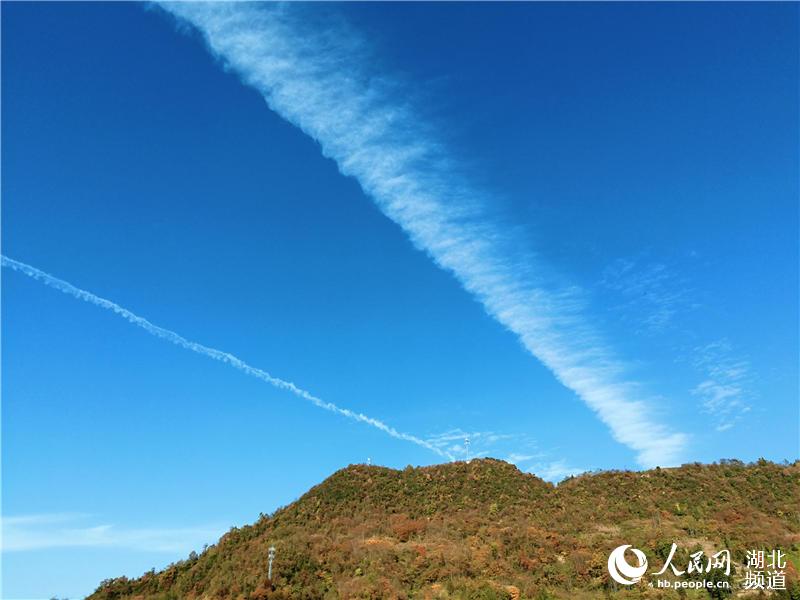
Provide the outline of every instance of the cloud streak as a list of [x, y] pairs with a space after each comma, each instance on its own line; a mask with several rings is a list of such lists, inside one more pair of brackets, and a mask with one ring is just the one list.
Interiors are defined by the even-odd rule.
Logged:
[[[426, 441], [456, 459], [465, 460], [490, 456], [501, 456], [507, 453], [512, 457], [528, 458], [519, 451], [528, 450], [536, 446], [535, 441], [527, 435], [519, 434], [500, 433], [492, 431], [467, 431], [457, 428], [426, 437]], [[508, 458], [507, 462], [516, 462]], [[510, 447], [514, 447], [514, 451], [510, 451]]]
[[637, 315], [643, 327], [643, 331], [655, 333], [668, 329], [678, 314], [698, 308], [699, 304], [692, 299], [693, 291], [673, 270], [663, 263], [644, 264], [637, 260], [620, 259], [615, 261], [605, 269], [599, 285], [619, 295], [623, 302], [617, 307], [627, 320], [632, 315]]
[[221, 526], [212, 526], [181, 528], [128, 528], [107, 524], [83, 524], [87, 517], [83, 515], [55, 514], [37, 514], [8, 517], [2, 517], [3, 542], [2, 547], [3, 552], [15, 552], [70, 547], [113, 547], [148, 552], [184, 553], [201, 548], [203, 544], [214, 543], [226, 530]]
[[453, 274], [496, 320], [517, 336], [525, 348], [551, 371], [559, 381], [578, 395], [610, 429], [614, 438], [634, 450], [642, 467], [676, 463], [688, 442], [686, 435], [672, 431], [653, 417], [640, 386], [626, 375], [625, 366], [587, 322], [578, 290], [556, 286], [544, 275], [548, 268], [533, 252], [520, 250], [525, 243], [491, 214], [497, 199], [472, 185], [452, 157], [405, 99], [403, 86], [370, 69], [373, 62], [359, 36], [342, 23], [315, 22], [302, 6], [240, 3], [182, 3], [163, 3], [161, 7], [202, 33], [212, 54], [245, 83], [260, 92], [271, 109], [318, 142], [324, 155], [334, 160], [343, 174], [354, 178], [385, 215], [401, 226], [416, 247], [427, 253], [439, 267]]
[[527, 471], [547, 481], [557, 483], [568, 477], [586, 473], [588, 469], [573, 467], [567, 464], [565, 460], [559, 460], [555, 461], [538, 463], [528, 468]]
[[0, 260], [2, 266], [12, 269], [63, 293], [110, 311], [154, 336], [193, 352], [221, 362], [277, 388], [291, 393], [309, 402], [318, 407], [375, 428], [394, 438], [412, 443], [427, 449], [445, 458], [452, 459], [451, 455], [421, 438], [399, 431], [379, 420], [323, 400], [291, 382], [275, 377], [263, 370], [250, 365], [233, 355], [189, 340], [172, 331], [153, 324], [144, 318], [113, 302], [81, 289], [34, 267], [1, 255]]
[[743, 415], [751, 410], [747, 401], [752, 395], [750, 388], [753, 377], [748, 361], [734, 356], [732, 346], [725, 338], [695, 349], [694, 367], [705, 377], [690, 393], [701, 399], [705, 412], [711, 415], [716, 421], [716, 430], [721, 432], [732, 428]]

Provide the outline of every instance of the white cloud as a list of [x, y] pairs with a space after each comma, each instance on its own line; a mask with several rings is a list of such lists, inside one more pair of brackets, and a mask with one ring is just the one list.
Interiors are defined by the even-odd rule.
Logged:
[[716, 422], [716, 430], [720, 432], [731, 429], [744, 413], [751, 411], [748, 401], [752, 396], [751, 386], [753, 377], [748, 361], [735, 355], [732, 346], [728, 340], [722, 339], [695, 349], [694, 366], [703, 376], [703, 380], [692, 389], [692, 394], [702, 401], [704, 411], [712, 416]]
[[127, 528], [104, 523], [84, 524], [90, 518], [85, 515], [63, 514], [37, 514], [2, 517], [2, 552], [11, 552], [70, 547], [109, 547], [150, 552], [185, 553], [199, 549], [205, 544], [215, 543], [227, 529], [220, 526], [210, 526], [183, 528]]
[[533, 251], [521, 251], [525, 242], [492, 216], [497, 199], [472, 185], [410, 104], [401, 85], [370, 69], [371, 60], [359, 35], [339, 23], [319, 24], [308, 18], [298, 18], [297, 11], [307, 11], [306, 6], [239, 3], [165, 3], [165, 9], [195, 26], [204, 36], [212, 53], [249, 85], [261, 92], [271, 109], [319, 142], [323, 154], [334, 160], [343, 174], [355, 178], [384, 214], [401, 226], [415, 245], [429, 255], [441, 268], [453, 274], [498, 322], [516, 334], [525, 348], [551, 370], [556, 378], [578, 395], [610, 429], [615, 439], [635, 450], [642, 466], [676, 464], [688, 440], [658, 421], [646, 402], [642, 388], [627, 376], [625, 366], [591, 326], [582, 311], [581, 293], [576, 289], [555, 286], [546, 274], [549, 269]]
[[534, 454], [528, 454], [512, 453], [507, 456], [506, 461], [512, 464], [518, 465], [518, 464], [532, 460], [538, 456]]
[[626, 319], [631, 319], [632, 314], [638, 321], [643, 332], [659, 332], [669, 328], [677, 314], [698, 308], [699, 304], [692, 298], [693, 294], [687, 283], [664, 263], [643, 263], [639, 261], [627, 259], [618, 259], [605, 269], [600, 284], [607, 289], [619, 295], [620, 302], [616, 308]]
[[[534, 446], [534, 442], [528, 436], [521, 434], [503, 434], [492, 431], [473, 431], [469, 432], [459, 429], [453, 429], [427, 437], [425, 441], [432, 446], [451, 456], [455, 460], [460, 460], [490, 456], [496, 457], [507, 452], [507, 447], [511, 445], [517, 448]], [[466, 443], [467, 438], [469, 442], [469, 449]]]
[[587, 472], [587, 469], [574, 467], [568, 465], [564, 459], [555, 461], [536, 464], [528, 468], [527, 471], [547, 481], [558, 482], [568, 477]]

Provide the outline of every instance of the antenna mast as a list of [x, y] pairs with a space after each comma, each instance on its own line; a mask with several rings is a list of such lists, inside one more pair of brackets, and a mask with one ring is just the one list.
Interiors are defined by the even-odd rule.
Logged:
[[273, 562], [275, 555], [276, 550], [274, 546], [270, 546], [268, 550], [268, 556], [269, 560], [268, 567], [268, 579], [272, 582], [272, 572]]

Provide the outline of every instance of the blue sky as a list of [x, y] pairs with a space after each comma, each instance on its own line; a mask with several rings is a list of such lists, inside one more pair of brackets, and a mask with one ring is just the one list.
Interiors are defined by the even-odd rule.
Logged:
[[212, 7], [48, 3], [4, 5], [2, 31], [3, 254], [95, 294], [190, 340], [229, 353], [342, 408], [365, 414], [425, 443], [409, 443], [152, 335], [118, 316], [8, 268], [3, 268], [3, 597], [81, 596], [104, 578], [161, 567], [238, 525], [289, 502], [337, 468], [368, 459], [394, 468], [464, 457], [462, 439], [469, 434], [472, 454], [496, 456], [555, 481], [573, 472], [734, 458], [798, 458], [797, 4], [511, 4], [373, 4]]

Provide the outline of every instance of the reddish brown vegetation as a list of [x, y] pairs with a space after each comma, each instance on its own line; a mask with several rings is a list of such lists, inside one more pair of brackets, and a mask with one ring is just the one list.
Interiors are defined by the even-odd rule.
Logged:
[[[679, 560], [686, 561], [689, 551], [730, 549], [740, 573], [746, 548], [783, 548], [795, 563], [787, 569], [788, 589], [781, 597], [800, 597], [796, 568], [800, 550], [800, 464], [778, 465], [762, 461], [751, 466], [734, 461], [644, 472], [606, 472], [579, 476], [553, 486], [506, 463], [489, 459], [399, 471], [375, 466], [355, 465], [336, 473], [294, 503], [246, 528], [234, 529], [200, 555], [132, 581], [124, 578], [107, 581], [91, 596], [92, 600], [185, 600], [216, 599], [263, 600], [281, 598], [335, 599], [446, 598], [454, 599], [545, 598], [603, 598], [611, 592], [623, 598], [669, 598], [681, 595], [639, 585], [622, 591], [609, 579], [605, 565], [610, 550], [625, 542], [641, 549], [661, 565], [672, 542], [680, 544]], [[266, 580], [268, 547], [278, 547], [273, 583]], [[689, 592], [682, 597], [707, 598], [707, 592]]]

